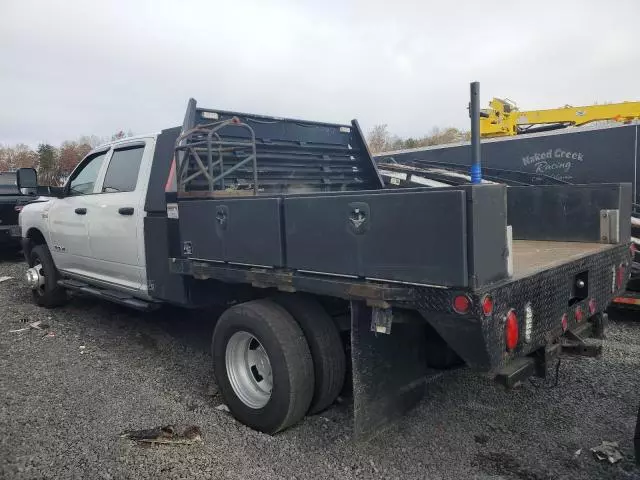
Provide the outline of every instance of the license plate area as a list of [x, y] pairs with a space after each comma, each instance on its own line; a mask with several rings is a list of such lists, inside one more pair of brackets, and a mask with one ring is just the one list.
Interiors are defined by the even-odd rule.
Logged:
[[589, 293], [589, 270], [585, 270], [573, 275], [571, 282], [571, 294], [568, 302], [568, 306], [572, 306], [587, 298]]

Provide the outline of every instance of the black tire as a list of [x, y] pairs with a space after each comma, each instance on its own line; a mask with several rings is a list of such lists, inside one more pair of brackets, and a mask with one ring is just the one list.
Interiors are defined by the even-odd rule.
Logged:
[[[212, 342], [212, 351], [214, 362], [214, 372], [221, 394], [234, 417], [247, 426], [265, 433], [272, 434], [287, 428], [301, 420], [307, 412], [313, 396], [314, 380], [313, 362], [305, 336], [295, 319], [282, 307], [271, 300], [261, 299], [240, 304], [230, 308], [221, 315], [214, 330]], [[229, 341], [236, 332], [247, 332], [259, 341], [269, 357], [273, 380], [271, 394], [266, 404], [261, 408], [252, 408], [241, 400], [232, 387], [226, 365], [226, 352]]]
[[305, 335], [310, 349], [314, 365], [315, 381], [314, 394], [308, 414], [316, 414], [328, 408], [336, 399], [343, 387], [345, 379], [346, 361], [344, 348], [337, 327], [326, 311], [313, 297], [302, 294], [281, 294], [272, 299], [282, 306], [295, 318]]
[[45, 244], [35, 246], [31, 251], [29, 255], [29, 266], [33, 267], [39, 264], [43, 267], [41, 273], [45, 278], [45, 282], [44, 287], [32, 290], [34, 300], [38, 306], [48, 308], [52, 308], [63, 305], [68, 300], [66, 290], [57, 283], [60, 278], [60, 276], [49, 250]]

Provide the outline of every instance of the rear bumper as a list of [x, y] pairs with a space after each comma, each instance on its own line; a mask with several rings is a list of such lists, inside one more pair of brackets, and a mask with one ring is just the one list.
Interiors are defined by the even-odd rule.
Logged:
[[[627, 244], [612, 247], [605, 250], [539, 273], [534, 275], [510, 282], [489, 291], [497, 306], [493, 324], [484, 323], [485, 338], [492, 338], [495, 342], [492, 349], [487, 345], [490, 351], [492, 366], [501, 366], [515, 358], [528, 355], [552, 343], [556, 343], [565, 334], [565, 330], [574, 331], [582, 329], [586, 320], [605, 311], [614, 298], [623, 292], [629, 278], [631, 254]], [[515, 309], [518, 318], [520, 336], [517, 347], [510, 353], [506, 348], [503, 319], [510, 309]], [[579, 278], [584, 278], [587, 285], [586, 292], [575, 297], [576, 293], [575, 285]], [[621, 265], [625, 266], [622, 284], [618, 287], [616, 283], [617, 268]], [[527, 304], [531, 306], [533, 314], [531, 325], [527, 325], [524, 311]], [[527, 340], [526, 331], [531, 330]], [[565, 317], [567, 324], [562, 324]]]
[[606, 314], [597, 314], [573, 330], [567, 330], [557, 343], [549, 344], [530, 355], [514, 359], [495, 373], [495, 380], [506, 387], [510, 388], [532, 376], [544, 377], [557, 366], [557, 362], [562, 354], [575, 356], [600, 357], [602, 353], [602, 345], [585, 344], [584, 340], [590, 338], [603, 339], [605, 329], [608, 323], [608, 318]]
[[[613, 299], [623, 293], [629, 274], [631, 255], [628, 245], [618, 245], [522, 278], [501, 282], [479, 291], [466, 292], [472, 303], [472, 310], [467, 315], [458, 315], [453, 312], [443, 315], [436, 315], [423, 303], [421, 313], [436, 329], [453, 350], [471, 367], [495, 374], [515, 360], [535, 354], [563, 341], [568, 332], [581, 331], [591, 318], [604, 312]], [[512, 310], [516, 313], [518, 326], [518, 341], [514, 349], [508, 350], [506, 342], [506, 316]], [[492, 314], [484, 315], [482, 311], [482, 301], [486, 295], [491, 296], [494, 305]], [[619, 289], [616, 283], [616, 267], [626, 265], [623, 281]], [[582, 279], [587, 286], [576, 295], [575, 285], [578, 279]], [[532, 313], [527, 321], [527, 309]]]

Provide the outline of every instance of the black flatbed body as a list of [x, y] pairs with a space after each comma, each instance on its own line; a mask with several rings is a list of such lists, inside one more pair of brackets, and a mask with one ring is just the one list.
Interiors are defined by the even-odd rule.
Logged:
[[[475, 185], [461, 184], [438, 188], [386, 188], [356, 121], [349, 124], [325, 123], [199, 108], [190, 101], [182, 128], [164, 131], [157, 142], [173, 154], [168, 181], [164, 197], [146, 208], [154, 214], [147, 223], [160, 223], [156, 216], [170, 205], [178, 218], [169, 218], [166, 229], [171, 243], [166, 245], [170, 273], [222, 281], [369, 301], [400, 302], [421, 297], [415, 291], [429, 292], [437, 306], [440, 298], [450, 302], [452, 292], [481, 293], [551, 272], [558, 272], [568, 265], [615, 257], [628, 248], [625, 240], [602, 242], [600, 216], [602, 210], [619, 210], [622, 218], [630, 211], [631, 185], [625, 184], [579, 186], [563, 184], [509, 187], [493, 183]], [[621, 223], [618, 239], [630, 238], [630, 229]], [[507, 230], [512, 229], [511, 244]]]
[[[313, 294], [321, 301], [339, 299], [350, 316], [350, 348], [353, 371], [356, 433], [364, 435], [420, 399], [424, 386], [427, 329], [442, 339], [468, 366], [499, 376], [518, 362], [537, 362], [562, 346], [566, 332], [586, 331], [584, 322], [593, 323], [593, 331], [602, 331], [601, 312], [623, 289], [630, 269], [621, 269], [623, 278], [616, 283], [619, 267], [631, 264], [630, 225], [612, 220], [630, 216], [631, 188], [630, 184], [507, 186], [499, 183], [459, 184], [437, 187], [390, 188], [385, 183], [368, 150], [358, 124], [330, 124], [197, 108], [191, 101], [182, 127], [163, 131], [158, 137], [145, 208], [145, 250], [149, 291], [155, 300], [190, 307], [268, 296], [281, 292]], [[515, 311], [520, 335], [516, 346], [507, 346], [506, 320]], [[455, 300], [462, 295], [469, 301], [467, 311], [457, 311]], [[486, 298], [493, 300], [490, 313], [483, 310]]]

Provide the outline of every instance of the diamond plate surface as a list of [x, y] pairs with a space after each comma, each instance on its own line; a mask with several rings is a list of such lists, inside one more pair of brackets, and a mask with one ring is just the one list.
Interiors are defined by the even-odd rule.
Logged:
[[[568, 314], [568, 328], [576, 327], [577, 323], [574, 313], [577, 306], [582, 308], [585, 323], [589, 316], [589, 299], [596, 301], [596, 312], [603, 312], [614, 297], [622, 292], [625, 288], [612, 290], [613, 267], [625, 263], [625, 284], [629, 277], [630, 251], [627, 245], [620, 245], [526, 277], [499, 283], [481, 290], [469, 293], [473, 303], [472, 310], [468, 315], [457, 315], [452, 308], [452, 298], [463, 291], [422, 288], [416, 290], [416, 302], [410, 307], [418, 310], [471, 366], [485, 370], [495, 370], [514, 358], [528, 354], [549, 343], [555, 342], [563, 333], [561, 322], [563, 314]], [[510, 309], [515, 309], [519, 326], [519, 343], [513, 352], [507, 352], [505, 341], [506, 315]], [[576, 275], [588, 270], [588, 297], [570, 306], [569, 301]], [[525, 306], [528, 302], [532, 306], [533, 316], [531, 338], [528, 343], [524, 343], [525, 321]], [[482, 314], [481, 305], [482, 298], [488, 294], [492, 296], [494, 303], [493, 315], [486, 317]], [[483, 348], [465, 346], [460, 338], [482, 344]]]

